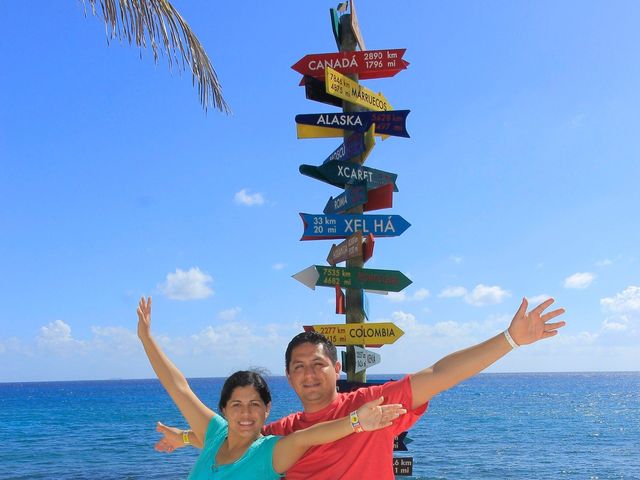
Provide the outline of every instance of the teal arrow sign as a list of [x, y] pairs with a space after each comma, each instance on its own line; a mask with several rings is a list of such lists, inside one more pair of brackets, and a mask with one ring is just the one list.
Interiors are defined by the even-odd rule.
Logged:
[[398, 191], [396, 184], [397, 174], [358, 165], [350, 162], [338, 161], [332, 161], [324, 164], [319, 167], [304, 164], [299, 167], [300, 173], [341, 188], [348, 184], [352, 184], [365, 182], [368, 190], [373, 189], [388, 184], [394, 184], [394, 191]]
[[357, 206], [366, 203], [368, 198], [366, 184], [362, 181], [361, 183], [350, 187], [341, 194], [335, 197], [330, 197], [323, 211], [326, 214], [333, 214], [340, 213]]

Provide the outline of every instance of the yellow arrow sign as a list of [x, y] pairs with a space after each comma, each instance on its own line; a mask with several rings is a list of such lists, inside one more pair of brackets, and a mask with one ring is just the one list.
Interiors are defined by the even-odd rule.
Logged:
[[[297, 134], [297, 139], [318, 138], [341, 138], [345, 135], [345, 130], [336, 128], [326, 127], [320, 127], [312, 125], [296, 124]], [[372, 124], [368, 131], [365, 134], [365, 145], [367, 149], [366, 154], [368, 155], [375, 143], [373, 135], [380, 136], [383, 140], [389, 137], [389, 135], [382, 135], [374, 132], [375, 130], [375, 124]]]
[[365, 345], [370, 347], [374, 347], [393, 343], [405, 333], [394, 324], [389, 322], [380, 322], [377, 323], [337, 324], [332, 324], [304, 326], [305, 331], [315, 331], [323, 335], [333, 342], [336, 346], [359, 345]]
[[384, 96], [380, 93], [376, 93], [354, 81], [346, 76], [327, 66], [325, 69], [325, 88], [327, 93], [347, 101], [351, 103], [356, 104], [373, 111], [388, 111], [393, 109]]

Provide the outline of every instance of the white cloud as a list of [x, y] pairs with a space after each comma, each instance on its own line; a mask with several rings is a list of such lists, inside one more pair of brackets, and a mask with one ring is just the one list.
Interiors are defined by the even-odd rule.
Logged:
[[246, 189], [242, 189], [235, 193], [234, 200], [236, 204], [248, 206], [260, 205], [264, 204], [264, 199], [261, 193], [249, 194]]
[[90, 329], [95, 337], [89, 342], [87, 342], [87, 346], [91, 348], [106, 352], [116, 352], [119, 354], [134, 354], [138, 352], [140, 347], [139, 340], [136, 333], [123, 327], [117, 327], [108, 326], [104, 327], [98, 326], [94, 326]]
[[276, 263], [272, 265], [272, 267], [273, 269], [278, 271], [284, 269], [285, 266], [287, 266], [283, 263]]
[[452, 255], [449, 257], [452, 262], [456, 264], [461, 264], [463, 261], [463, 257], [454, 255]]
[[551, 296], [545, 293], [541, 294], [535, 296], [527, 297], [528, 302], [530, 306], [534, 307], [539, 304], [550, 298], [551, 298]]
[[584, 289], [590, 286], [590, 285], [596, 277], [596, 275], [592, 273], [588, 272], [579, 272], [567, 277], [564, 281], [564, 287], [572, 289]]
[[160, 291], [170, 299], [175, 300], [194, 300], [207, 298], [215, 293], [208, 285], [213, 281], [212, 277], [201, 271], [198, 267], [194, 267], [186, 271], [177, 268], [175, 272], [167, 274], [165, 283], [159, 285]]
[[618, 332], [630, 330], [631, 335], [637, 334], [636, 327], [640, 325], [640, 286], [629, 286], [621, 292], [612, 297], [606, 297], [600, 300], [601, 307], [605, 313], [609, 315], [603, 322], [603, 329]]
[[474, 306], [482, 306], [498, 304], [511, 295], [510, 292], [507, 291], [498, 286], [490, 286], [479, 284], [470, 292], [465, 297], [465, 302]]
[[228, 321], [234, 320], [241, 311], [242, 309], [239, 307], [234, 307], [229, 309], [228, 309], [218, 312], [218, 318]]
[[425, 288], [420, 288], [415, 292], [411, 295], [406, 295], [405, 291], [397, 292], [390, 292], [384, 297], [393, 302], [398, 303], [406, 301], [420, 301], [430, 296], [429, 290]]
[[595, 265], [599, 267], [604, 267], [609, 266], [613, 264], [613, 261], [607, 258], [608, 259], [605, 259], [595, 262]]
[[633, 314], [640, 315], [640, 286], [628, 286], [623, 292], [619, 293], [612, 297], [606, 297], [600, 300], [601, 305], [606, 312], [612, 313]]
[[420, 288], [414, 293], [413, 298], [416, 300], [422, 300], [430, 296], [430, 293], [428, 289], [424, 288]]
[[447, 287], [441, 291], [438, 295], [439, 298], [450, 298], [461, 297], [466, 296], [467, 292], [466, 288], [459, 286], [454, 286], [452, 287]]
[[393, 302], [398, 303], [406, 301], [407, 297], [405, 292], [401, 291], [402, 292], [390, 292], [384, 297], [389, 300]]
[[39, 334], [36, 338], [36, 342], [38, 347], [58, 353], [65, 354], [77, 351], [84, 347], [84, 343], [73, 338], [71, 334], [71, 328], [68, 324], [61, 320], [56, 320], [40, 328]]

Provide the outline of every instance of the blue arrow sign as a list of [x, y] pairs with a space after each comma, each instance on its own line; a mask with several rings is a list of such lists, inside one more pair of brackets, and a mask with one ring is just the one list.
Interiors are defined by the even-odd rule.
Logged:
[[357, 206], [365, 204], [368, 198], [366, 185], [365, 183], [361, 183], [352, 186], [336, 197], [330, 197], [323, 211], [326, 214], [332, 214], [341, 213]]
[[320, 114], [302, 114], [296, 115], [295, 120], [297, 124], [340, 129], [359, 132], [365, 132], [373, 124], [375, 124], [375, 133], [381, 135], [387, 135], [403, 137], [409, 137], [406, 127], [406, 118], [411, 110], [393, 110], [395, 111], [373, 112], [322, 113]]
[[365, 235], [370, 233], [376, 237], [393, 237], [401, 235], [410, 225], [404, 218], [398, 215], [345, 215], [341, 214], [333, 215], [300, 213], [304, 226], [304, 231], [301, 240], [335, 239], [348, 237], [357, 231], [361, 231]]

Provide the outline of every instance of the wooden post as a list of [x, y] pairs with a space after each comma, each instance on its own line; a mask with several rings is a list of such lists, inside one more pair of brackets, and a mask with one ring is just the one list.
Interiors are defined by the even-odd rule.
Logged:
[[[346, 323], [364, 323], [365, 320], [363, 311], [362, 298], [363, 291], [359, 289], [346, 288]], [[340, 17], [340, 23], [339, 27], [340, 35], [340, 51], [355, 51], [356, 47], [356, 40], [351, 27], [351, 14], [345, 14]], [[346, 363], [345, 368], [348, 381], [362, 382], [366, 382], [366, 369], [355, 374], [355, 351], [354, 346], [347, 346], [346, 355]], [[346, 261], [346, 267], [351, 268], [361, 268], [365, 265], [362, 258], [355, 258]], [[364, 109], [347, 101], [343, 101], [343, 112], [348, 112], [363, 111]], [[355, 214], [363, 214], [363, 206], [361, 205], [348, 210], [346, 213]], [[363, 155], [359, 155], [350, 161], [362, 165], [364, 161]], [[353, 80], [358, 81], [358, 74], [346, 75]], [[353, 133], [345, 131], [345, 139]], [[351, 185], [346, 185], [344, 189], [350, 189]]]

